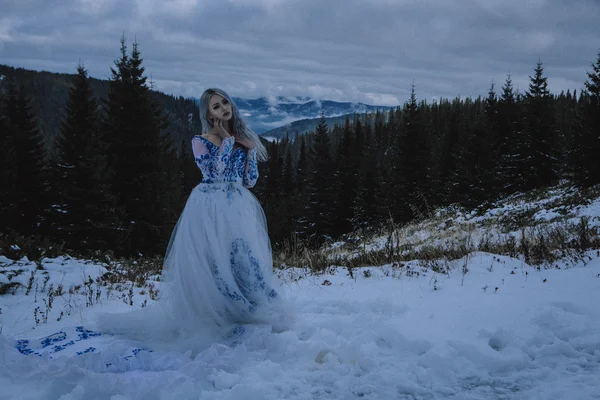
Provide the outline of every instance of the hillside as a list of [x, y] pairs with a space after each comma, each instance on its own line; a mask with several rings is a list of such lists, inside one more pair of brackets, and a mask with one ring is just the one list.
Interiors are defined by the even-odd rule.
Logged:
[[[317, 254], [305, 254], [301, 265], [276, 270], [296, 321], [284, 332], [272, 332], [268, 325], [244, 325], [206, 347], [193, 348], [175, 343], [160, 345], [112, 336], [96, 323], [99, 314], [150, 308], [160, 296], [159, 270], [137, 262], [75, 260], [67, 256], [35, 260], [0, 257], [0, 327], [0, 372], [1, 398], [43, 399], [48, 398], [81, 399], [85, 398], [228, 399], [340, 399], [357, 398], [386, 399], [500, 399], [510, 400], [564, 398], [587, 400], [596, 399], [600, 373], [599, 341], [600, 315], [594, 305], [600, 301], [600, 201], [599, 188], [584, 194], [565, 184], [547, 191], [513, 196], [471, 213], [449, 208], [419, 222], [390, 231], [391, 235], [354, 235], [345, 242], [334, 243]], [[544, 242], [548, 251], [544, 259], [536, 259], [530, 250]], [[329, 258], [323, 268], [311, 263], [324, 254]], [[538, 232], [555, 232], [543, 241]], [[285, 260], [288, 265], [301, 260]]]
[[351, 265], [363, 265], [367, 263], [383, 264], [413, 260], [422, 260], [426, 265], [444, 270], [456, 260], [478, 251], [520, 258], [526, 263], [546, 268], [553, 268], [555, 263], [569, 258], [571, 263], [577, 262], [588, 249], [600, 249], [600, 187], [594, 187], [584, 192], [566, 183], [549, 189], [512, 195], [487, 206], [481, 206], [470, 211], [457, 207], [449, 207], [436, 211], [432, 216], [402, 226], [388, 225], [375, 234], [364, 235], [360, 232], [348, 236], [346, 241], [333, 243], [323, 248], [315, 257], [336, 261], [345, 260]]
[[[265, 132], [260, 135], [267, 140], [279, 140], [283, 138], [287, 135], [291, 138], [293, 138], [295, 134], [303, 134], [309, 132], [314, 131], [319, 123], [320, 117], [316, 118], [302, 119]], [[329, 129], [332, 129], [336, 125], [343, 125], [348, 116], [352, 121], [354, 114], [350, 114], [334, 117], [329, 117], [325, 119]]]
[[[41, 71], [41, 72], [12, 67], [0, 64], [0, 91], [5, 91], [10, 81], [24, 84], [31, 101], [32, 108], [38, 119], [39, 126], [46, 139], [46, 147], [50, 150], [59, 131], [63, 116], [63, 109], [67, 100], [68, 92], [76, 74], [64, 74]], [[167, 131], [172, 137], [177, 149], [182, 141], [187, 142], [193, 135], [199, 133], [201, 128], [198, 111], [194, 101], [165, 94], [157, 91], [153, 91], [155, 98], [161, 106], [169, 121], [169, 127]], [[109, 87], [109, 81], [90, 78], [90, 83], [97, 99], [101, 100], [107, 98]]]
[[344, 122], [346, 115], [370, 113], [379, 110], [387, 110], [391, 107], [369, 105], [361, 103], [339, 102], [324, 100], [316, 100], [304, 97], [287, 98], [281, 97], [268, 99], [264, 98], [253, 99], [233, 98], [241, 112], [255, 131], [265, 137], [282, 138], [286, 132], [293, 135], [296, 131], [301, 134], [314, 129], [322, 113], [326, 116], [331, 128], [336, 123]]

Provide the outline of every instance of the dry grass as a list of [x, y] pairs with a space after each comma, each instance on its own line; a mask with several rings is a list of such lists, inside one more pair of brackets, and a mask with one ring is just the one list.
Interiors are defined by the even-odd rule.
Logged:
[[[529, 264], [548, 267], [565, 258], [578, 259], [587, 250], [600, 248], [599, 228], [591, 224], [589, 219], [581, 218], [574, 222], [572, 218], [574, 208], [600, 197], [600, 186], [581, 191], [564, 184], [555, 188], [514, 195], [494, 204], [495, 214], [486, 209], [464, 210], [456, 205], [424, 215], [417, 221], [400, 225], [391, 220], [377, 228], [366, 228], [346, 235], [343, 242], [333, 244], [329, 243], [319, 248], [294, 237], [273, 249], [273, 264], [277, 269], [299, 268], [319, 274], [326, 272], [333, 266], [340, 266], [348, 269], [351, 275], [353, 269], [366, 266], [401, 265], [416, 259], [421, 266], [442, 272], [446, 270], [449, 261], [460, 259], [476, 251], [480, 251], [521, 258]], [[132, 284], [139, 288], [147, 286], [149, 281], [159, 280], [163, 261], [161, 256], [124, 259], [113, 259], [110, 254], [97, 254], [92, 261], [106, 267], [108, 272], [96, 284], [110, 288]], [[46, 248], [34, 239], [5, 234], [0, 236], [0, 254], [7, 255], [26, 255], [32, 260], [61, 255], [62, 248], [54, 246]], [[542, 210], [551, 210], [554, 214], [551, 220], [535, 219], [535, 214]], [[0, 285], [0, 294], [16, 291], [16, 284]]]
[[111, 284], [133, 282], [137, 288], [145, 287], [147, 280], [159, 280], [163, 265], [163, 258], [159, 256], [144, 257], [114, 260], [109, 260], [105, 265], [108, 271], [102, 278], [104, 282]]
[[[412, 260], [417, 260], [420, 266], [441, 273], [448, 273], [448, 261], [461, 259], [476, 251], [480, 251], [523, 259], [527, 264], [547, 268], [554, 267], [559, 260], [569, 259], [573, 261], [585, 260], [584, 254], [589, 250], [600, 250], [600, 237], [599, 226], [591, 226], [589, 218], [582, 217], [575, 223], [566, 218], [522, 226], [525, 219], [521, 218], [517, 232], [509, 230], [515, 223], [515, 218], [491, 219], [484, 220], [477, 224], [468, 222], [460, 223], [449, 219], [447, 214], [440, 213], [435, 216], [421, 222], [398, 226], [391, 222], [367, 238], [361, 237], [362, 231], [349, 236], [350, 241], [334, 246], [328, 245], [315, 250], [296, 239], [288, 242], [274, 253], [274, 265], [279, 268], [295, 267], [309, 269], [312, 273], [321, 274], [331, 265], [347, 267], [352, 276], [352, 269], [365, 266], [400, 265]], [[533, 211], [529, 210], [525, 213], [533, 215]]]
[[10, 293], [15, 294], [16, 289], [23, 285], [17, 282], [9, 282], [7, 283], [0, 283], [0, 295], [4, 295]]

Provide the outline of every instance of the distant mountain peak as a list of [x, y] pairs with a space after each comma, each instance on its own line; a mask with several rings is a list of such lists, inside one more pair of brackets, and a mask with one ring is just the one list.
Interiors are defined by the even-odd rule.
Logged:
[[337, 117], [357, 113], [375, 112], [377, 110], [387, 109], [391, 107], [369, 105], [364, 103], [344, 102], [338, 102], [330, 100], [320, 100], [311, 98], [307, 96], [273, 96], [250, 99], [233, 97], [234, 101], [252, 129], [259, 134], [284, 126], [288, 126], [297, 121], [319, 118], [323, 112], [326, 117]]

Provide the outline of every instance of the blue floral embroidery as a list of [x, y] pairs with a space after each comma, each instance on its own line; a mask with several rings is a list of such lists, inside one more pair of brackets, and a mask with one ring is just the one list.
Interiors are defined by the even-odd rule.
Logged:
[[[52, 353], [61, 351], [68, 347], [73, 345], [77, 342], [101, 335], [102, 334], [85, 329], [80, 326], [75, 329], [79, 333], [78, 338], [79, 339], [66, 341], [67, 339], [67, 335], [63, 330], [45, 337], [40, 342], [40, 350], [50, 347], [50, 352]], [[25, 355], [34, 354], [40, 356], [41, 352], [33, 350], [29, 348], [30, 342], [29, 340], [18, 340], [16, 347], [19, 352]], [[93, 351], [89, 349], [83, 352]], [[64, 342], [61, 344], [57, 344], [60, 342]]]
[[231, 262], [234, 278], [238, 284], [242, 287], [250, 289], [248, 296], [253, 292], [260, 293], [267, 293], [267, 297], [271, 299], [277, 297], [277, 292], [273, 289], [266, 288], [266, 283], [260, 267], [259, 262], [252, 254], [246, 241], [241, 238], [237, 238], [232, 245]]
[[248, 244], [242, 238], [238, 238], [232, 244], [232, 248], [230, 254], [230, 266], [235, 285], [235, 289], [231, 288], [231, 282], [227, 282], [220, 276], [218, 266], [214, 263], [212, 267], [213, 274], [218, 290], [225, 296], [247, 307], [249, 312], [255, 313], [261, 299], [267, 298], [272, 299], [277, 297], [277, 293], [274, 289], [266, 287], [266, 283], [259, 264], [259, 260], [253, 256]]
[[243, 149], [238, 147], [232, 153], [230, 160], [229, 168], [226, 169], [226, 175], [237, 178], [237, 176], [243, 176], [243, 174], [246, 162], [246, 155]]
[[152, 350], [141, 348], [136, 348], [138, 349], [133, 349], [132, 352], [134, 356], [137, 356], [141, 351], [145, 351], [152, 352]]
[[203, 142], [208, 149], [208, 153], [195, 158], [197, 166], [201, 169], [203, 176], [203, 182], [206, 183], [223, 182], [222, 177], [226, 168], [229, 164], [229, 161], [234, 142], [234, 138], [232, 137], [224, 139], [220, 147], [216, 146], [206, 138], [199, 136], [195, 136], [193, 140], [199, 140]]
[[74, 341], [70, 341], [61, 345], [57, 345], [52, 348], [54, 352], [56, 352], [61, 351], [70, 346], [74, 345], [75, 343]]
[[97, 349], [93, 347], [90, 347], [83, 351], [77, 352], [76, 353], [77, 355], [81, 355], [86, 353], [93, 352]]
[[76, 330], [79, 334], [78, 333], [79, 340], [85, 340], [90, 338], [93, 337], [101, 336], [103, 334], [84, 329], [82, 326], [78, 326], [77, 328], [76, 326]]
[[[47, 353], [52, 354], [58, 352], [62, 351], [69, 347], [74, 345], [78, 342], [100, 336], [102, 336], [102, 333], [88, 330], [81, 326], [75, 328], [78, 338], [76, 339], [69, 340], [69, 336], [73, 334], [68, 334], [62, 331], [52, 334], [44, 338], [39, 342], [41, 347], [34, 349], [29, 348], [30, 344], [31, 344], [29, 340], [18, 340], [15, 347], [22, 355], [31, 355], [42, 356], [43, 353], [41, 349], [49, 348]], [[145, 351], [152, 352], [152, 350], [141, 348], [136, 348], [130, 352], [133, 354], [123, 357], [124, 360], [128, 360], [139, 355], [140, 352]], [[84, 350], [75, 352], [76, 355], [81, 355], [94, 352], [98, 349], [95, 347], [88, 347]], [[106, 363], [107, 368], [113, 365], [112, 363]], [[50, 357], [53, 358], [51, 354]]]
[[239, 238], [232, 243], [232, 250], [230, 254], [230, 262], [234, 279], [239, 288], [247, 298], [252, 298], [252, 292], [257, 292], [264, 291], [265, 287], [264, 279], [257, 259], [253, 257], [247, 244], [243, 239]]
[[33, 353], [33, 350], [27, 348], [29, 344], [29, 341], [27, 340], [18, 340], [16, 348], [21, 354], [28, 355]]
[[244, 331], [246, 330], [244, 326], [240, 325], [238, 325], [232, 330], [232, 334], [237, 336], [241, 335], [246, 332]]
[[256, 157], [256, 149], [252, 149], [247, 152], [244, 149], [239, 147], [234, 150], [233, 147], [235, 141], [232, 137], [224, 139], [220, 147], [216, 145], [207, 139], [201, 136], [195, 136], [193, 140], [200, 140], [208, 150], [207, 154], [201, 155], [195, 158], [195, 162], [202, 172], [203, 176], [202, 183], [217, 183], [222, 182], [235, 183], [239, 183], [248, 188], [255, 185], [259, 175]]
[[59, 331], [61, 332], [58, 332], [48, 336], [41, 341], [42, 348], [44, 348], [48, 347], [57, 342], [65, 340], [67, 336], [65, 332]]
[[124, 357], [124, 360], [128, 360], [132, 358], [137, 357], [139, 353], [143, 351], [152, 352], [152, 350], [141, 348], [137, 348], [132, 350], [132, 355], [131, 355]]
[[243, 176], [243, 185], [248, 188], [252, 187], [256, 184], [259, 175], [257, 162], [256, 159], [256, 150], [255, 148], [248, 151], [247, 160]]
[[246, 298], [236, 291], [231, 289], [228, 284], [219, 274], [218, 266], [214, 263], [212, 268], [215, 281], [218, 289], [223, 295], [236, 302], [240, 302], [247, 307], [250, 313], [256, 313], [256, 307], [252, 304], [248, 302]]
[[237, 193], [237, 194], [242, 195], [241, 188], [238, 183], [216, 183], [214, 184], [204, 184], [198, 185], [197, 190], [198, 190], [204, 193], [212, 193], [217, 191], [221, 191], [226, 194], [226, 198], [231, 205], [233, 199], [233, 195]]
[[246, 332], [246, 328], [242, 325], [236, 325], [231, 331], [229, 335], [228, 334], [229, 339], [235, 339], [231, 342], [231, 346], [235, 347], [242, 343], [243, 337]]

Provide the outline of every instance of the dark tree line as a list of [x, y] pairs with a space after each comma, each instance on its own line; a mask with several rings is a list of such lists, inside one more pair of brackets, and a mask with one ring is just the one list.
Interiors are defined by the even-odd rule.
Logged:
[[[158, 101], [144, 74], [143, 59], [135, 42], [129, 55], [124, 37], [121, 41], [121, 57], [115, 61], [106, 96], [98, 101], [84, 66], [79, 65], [65, 104], [61, 126], [52, 144], [48, 145], [39, 128], [39, 121], [32, 108], [24, 83], [10, 81], [0, 100], [0, 146], [1, 150], [0, 215], [4, 229], [21, 235], [42, 237], [65, 245], [67, 249], [81, 253], [99, 250], [110, 250], [119, 255], [159, 254], [164, 251], [171, 230], [181, 210], [185, 196], [184, 191], [192, 185], [191, 180], [200, 180], [200, 174], [189, 168], [183, 160], [191, 157], [189, 149], [181, 143], [174, 143], [164, 108]], [[180, 123], [191, 125], [192, 119]]]
[[554, 95], [550, 94], [542, 63], [538, 63], [533, 72], [528, 89], [523, 93], [516, 92], [509, 75], [499, 91], [493, 84], [486, 97], [444, 100], [430, 104], [418, 100], [414, 88], [409, 100], [404, 106], [385, 112], [354, 116], [342, 125], [327, 129], [323, 121], [313, 133], [269, 145], [271, 161], [264, 166], [263, 173], [267, 177], [259, 184], [273, 240], [278, 243], [294, 235], [319, 243], [331, 237], [338, 237], [359, 228], [376, 227], [391, 218], [399, 224], [422, 216], [438, 207], [454, 204], [471, 207], [492, 202], [503, 196], [549, 186], [565, 178], [582, 187], [600, 184], [600, 54], [588, 74], [584, 92], [579, 94], [569, 91]]
[[[268, 144], [270, 159], [260, 166], [261, 178], [254, 190], [264, 207], [272, 240], [276, 245], [293, 236], [317, 244], [362, 228], [373, 228], [391, 219], [400, 224], [423, 216], [437, 207], [453, 204], [474, 207], [510, 194], [545, 187], [565, 178], [584, 188], [600, 182], [600, 53], [580, 94], [568, 91], [554, 96], [549, 91], [541, 62], [536, 66], [525, 94], [515, 91], [509, 75], [500, 89], [492, 85], [486, 97], [444, 100], [430, 104], [419, 100], [415, 88], [405, 105], [391, 110], [355, 116], [329, 129], [323, 116], [315, 131]], [[0, 94], [0, 218], [6, 232], [48, 238], [75, 251], [111, 250], [120, 255], [162, 254], [190, 189], [202, 178], [193, 162], [188, 139], [200, 130], [197, 109], [178, 119], [165, 113], [165, 101], [159, 102], [147, 80], [137, 43], [128, 54], [126, 44], [122, 39], [120, 58], [116, 60], [105, 96], [99, 98], [83, 65], [79, 65], [65, 104], [60, 129], [50, 146], [40, 130], [39, 117], [35, 115], [25, 84], [12, 80]], [[187, 132], [184, 140], [170, 133], [169, 121]]]
[[[24, 87], [31, 109], [36, 118], [37, 127], [41, 132], [46, 144], [46, 151], [51, 154], [55, 153], [55, 142], [61, 130], [64, 117], [64, 109], [69, 96], [69, 91], [75, 79], [76, 74], [54, 73], [43, 71], [34, 71], [0, 64], [0, 91], [6, 92], [11, 84]], [[190, 135], [198, 133], [200, 128], [199, 115], [196, 100], [170, 95], [152, 89], [153, 97], [169, 121], [169, 133], [177, 147], [183, 141], [188, 142]], [[100, 105], [108, 96], [110, 88], [110, 81], [89, 77], [88, 81], [95, 99]], [[148, 86], [152, 87], [151, 81]]]

